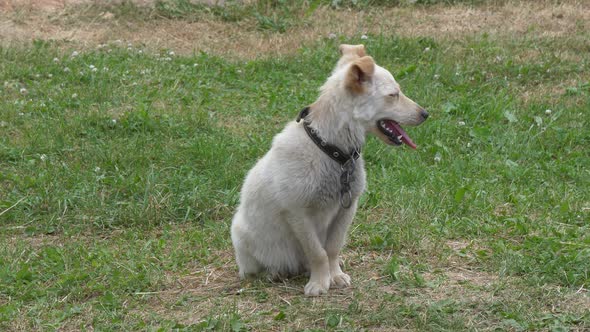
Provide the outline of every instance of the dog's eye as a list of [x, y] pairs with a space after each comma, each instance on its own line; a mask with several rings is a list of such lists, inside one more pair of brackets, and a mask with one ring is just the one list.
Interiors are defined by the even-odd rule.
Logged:
[[389, 94], [390, 97], [397, 98], [399, 97], [399, 92], [395, 92], [397, 93], [393, 93]]

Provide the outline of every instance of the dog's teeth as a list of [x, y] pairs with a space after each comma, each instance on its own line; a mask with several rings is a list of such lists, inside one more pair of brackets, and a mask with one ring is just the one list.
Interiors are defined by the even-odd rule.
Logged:
[[401, 142], [402, 138], [402, 135], [398, 135], [400, 136], [397, 136], [398, 140], [400, 140]]

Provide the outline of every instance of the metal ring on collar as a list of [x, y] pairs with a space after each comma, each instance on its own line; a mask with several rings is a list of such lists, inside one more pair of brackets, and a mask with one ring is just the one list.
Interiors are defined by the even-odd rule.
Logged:
[[343, 208], [348, 209], [352, 204], [352, 197], [351, 192], [352, 191], [348, 190], [344, 192], [341, 192], [340, 199], [340, 203]]

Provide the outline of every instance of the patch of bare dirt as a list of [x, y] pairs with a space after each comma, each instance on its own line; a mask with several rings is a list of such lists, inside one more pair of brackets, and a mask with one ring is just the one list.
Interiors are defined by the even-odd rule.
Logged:
[[[201, 51], [244, 58], [283, 54], [293, 52], [303, 45], [330, 36], [359, 36], [365, 34], [370, 38], [385, 31], [402, 36], [427, 36], [435, 38], [462, 38], [468, 35], [484, 33], [495, 35], [517, 36], [525, 34], [538, 36], [567, 37], [590, 24], [590, 3], [586, 1], [564, 1], [557, 4], [548, 1], [534, 2], [518, 1], [492, 6], [439, 6], [390, 8], [366, 11], [333, 10], [328, 8], [318, 8], [309, 19], [309, 24], [300, 24], [291, 28], [284, 34], [257, 31], [254, 19], [246, 19], [238, 23], [223, 22], [212, 17], [198, 22], [160, 19], [141, 21], [115, 19], [112, 14], [107, 12], [97, 13], [94, 20], [80, 24], [72, 24], [72, 15], [61, 15], [68, 6], [83, 10], [89, 0], [4, 0], [0, 6], [3, 10], [0, 14], [0, 43], [26, 42], [35, 39], [64, 41], [82, 47], [91, 47], [117, 40], [145, 45], [153, 49], [169, 48], [181, 53]], [[152, 0], [136, 0], [142, 5], [151, 6]]]
[[[16, 253], [16, 250], [20, 247], [31, 249], [35, 251], [47, 246], [54, 246], [63, 247], [64, 243], [63, 237], [55, 235], [40, 234], [33, 236], [21, 236], [21, 235], [9, 237], [5, 241], [6, 249], [15, 251], [15, 254], [23, 255], [25, 251]], [[15, 227], [10, 227], [13, 229], [22, 228], [19, 226]], [[23, 230], [26, 227], [22, 227]]]
[[[216, 263], [207, 266], [195, 267], [190, 274], [181, 276], [171, 273], [167, 276], [168, 287], [163, 291], [138, 293], [134, 295], [145, 297], [145, 307], [141, 311], [132, 313], [142, 317], [145, 322], [151, 318], [145, 315], [154, 313], [168, 318], [172, 317], [176, 320], [188, 325], [195, 324], [212, 315], [225, 314], [233, 305], [241, 317], [248, 317], [257, 316], [256, 320], [250, 324], [256, 329], [257, 325], [266, 330], [283, 330], [284, 324], [274, 319], [280, 311], [281, 306], [301, 305], [301, 300], [306, 301], [309, 306], [338, 305], [347, 305], [354, 289], [330, 290], [330, 297], [307, 298], [303, 296], [303, 287], [306, 281], [306, 277], [299, 277], [293, 280], [271, 281], [265, 279], [240, 281], [232, 250], [214, 253]], [[289, 325], [309, 327], [310, 317], [304, 315]], [[310, 309], [306, 305], [304, 310]]]

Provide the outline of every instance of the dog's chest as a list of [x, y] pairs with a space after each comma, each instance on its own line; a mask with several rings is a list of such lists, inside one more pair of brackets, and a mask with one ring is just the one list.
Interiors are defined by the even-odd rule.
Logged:
[[361, 162], [355, 166], [354, 171], [349, 174], [343, 171], [340, 166], [327, 168], [315, 177], [313, 185], [309, 187], [314, 189], [309, 191], [310, 205], [321, 206], [331, 205], [335, 203], [340, 204], [341, 197], [350, 195], [351, 200], [357, 199], [362, 193], [365, 187], [365, 172], [363, 163]]

